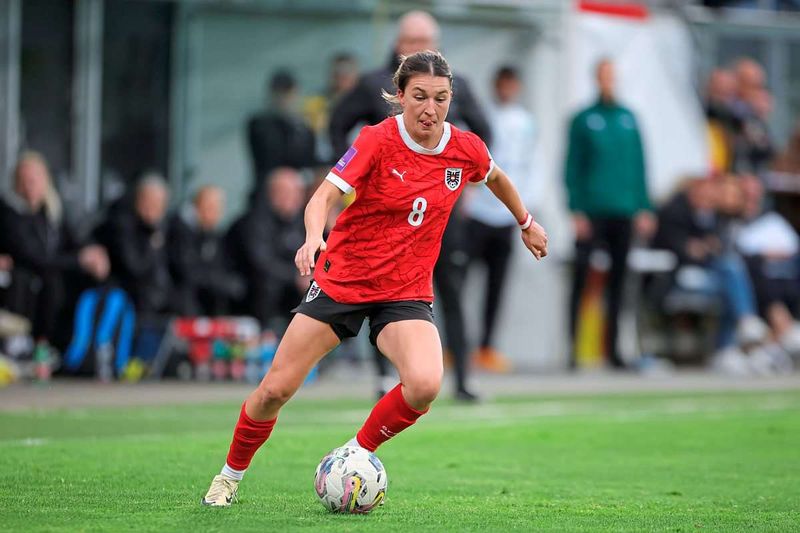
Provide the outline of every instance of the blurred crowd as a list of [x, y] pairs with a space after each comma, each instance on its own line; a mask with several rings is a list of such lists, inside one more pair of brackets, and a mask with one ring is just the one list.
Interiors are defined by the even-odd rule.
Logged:
[[[717, 68], [709, 74], [704, 101], [711, 152], [711, 171], [706, 175], [686, 177], [674, 195], [657, 210], [659, 228], [651, 243], [654, 248], [672, 251], [677, 261], [671, 277], [672, 288], [649, 293], [662, 307], [677, 304], [679, 295], [709, 296], [700, 311], [717, 314], [717, 325], [712, 364], [723, 372], [737, 374], [765, 374], [790, 371], [793, 357], [800, 355], [800, 325], [796, 322], [800, 292], [800, 250], [797, 229], [784, 215], [793, 213], [791, 205], [800, 187], [800, 168], [797, 164], [800, 123], [787, 143], [776, 143], [769, 131], [769, 120], [772, 109], [772, 96], [766, 86], [764, 68], [751, 58], [741, 58], [728, 68]], [[776, 172], [795, 185], [785, 190], [774, 187]], [[788, 193], [789, 204], [781, 204], [783, 193]]]
[[221, 224], [226, 203], [223, 191], [215, 185], [201, 186], [187, 204], [168, 214], [169, 188], [161, 175], [151, 172], [145, 174], [130, 193], [109, 205], [101, 222], [83, 239], [77, 239], [64, 219], [63, 209], [42, 155], [32, 152], [23, 153], [14, 171], [14, 188], [4, 196], [0, 209], [2, 235], [0, 267], [12, 275], [3, 295], [3, 307], [26, 320], [37, 345], [50, 346], [57, 337], [63, 340], [64, 329], [79, 293], [89, 287], [106, 286], [123, 288], [140, 319], [155, 318], [177, 314], [184, 316], [216, 316], [242, 313], [256, 317], [266, 328], [287, 315], [309, 282], [297, 275], [293, 260], [295, 251], [304, 240], [302, 213], [307, 195], [307, 186], [298, 170], [281, 165], [268, 171], [260, 195], [252, 201], [251, 207], [224, 232]]
[[[159, 172], [145, 172], [126, 194], [105, 207], [99, 223], [79, 237], [68, 227], [60, 199], [42, 154], [23, 152], [14, 169], [12, 185], [0, 202], [0, 282], [2, 288], [0, 336], [8, 339], [29, 338], [33, 342], [4, 350], [31, 353], [36, 360], [55, 360], [56, 348], [63, 351], [75, 334], [72, 325], [78, 297], [87, 290], [122, 288], [140, 323], [168, 320], [168, 316], [253, 316], [266, 329], [281, 331], [311, 280], [298, 275], [293, 256], [304, 240], [303, 210], [309, 194], [353, 138], [360, 125], [378, 122], [388, 114], [379, 93], [391, 89], [391, 77], [400, 55], [438, 46], [439, 27], [428, 13], [412, 12], [401, 19], [395, 44], [384, 67], [362, 74], [354, 55], [342, 52], [331, 57], [328, 87], [305, 99], [291, 70], [282, 69], [270, 75], [266, 85], [266, 105], [245, 124], [254, 177], [246, 211], [224, 229], [226, 197], [219, 185], [197, 186], [189, 201], [170, 212], [170, 189]], [[772, 139], [768, 125], [773, 103], [761, 65], [749, 58], [710, 73], [703, 100], [707, 118], [712, 170], [708, 175], [688, 176], [664, 205], [654, 206], [648, 196], [645, 157], [635, 115], [617, 100], [614, 62], [605, 59], [597, 65], [598, 99], [570, 119], [563, 179], [576, 236], [570, 316], [570, 363], [574, 367], [581, 303], [594, 250], [603, 249], [610, 258], [605, 353], [610, 365], [625, 369], [636, 363], [619, 353], [617, 333], [632, 246], [670, 251], [673, 260], [668, 269], [643, 270], [643, 296], [652, 310], [678, 321], [695, 312], [715, 319], [712, 366], [732, 374], [788, 372], [800, 350], [800, 327], [796, 321], [800, 296], [800, 244], [796, 224], [780, 214], [778, 194], [800, 191], [800, 125], [788, 141]], [[504, 292], [516, 223], [484, 189], [467, 194], [448, 227], [435, 277], [444, 324], [447, 356], [456, 371], [458, 395], [470, 400], [465, 375], [470, 364], [497, 373], [510, 370], [510, 362], [495, 347], [494, 328]], [[519, 101], [524, 88], [518, 68], [503, 64], [492, 81], [492, 102], [484, 108], [473, 96], [467, 79], [455, 75], [450, 121], [483, 137], [498, 164], [512, 175], [527, 202], [541, 171], [536, 165], [537, 133], [535, 117]], [[460, 289], [469, 266], [484, 263], [488, 279], [479, 343], [470, 356], [465, 333]], [[382, 358], [377, 355], [379, 373], [387, 373]], [[117, 304], [100, 298], [104, 311]]]

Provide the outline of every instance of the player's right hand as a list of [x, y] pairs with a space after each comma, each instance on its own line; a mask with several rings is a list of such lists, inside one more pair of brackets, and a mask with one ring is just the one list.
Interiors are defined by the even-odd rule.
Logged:
[[548, 255], [547, 245], [548, 243], [548, 237], [543, 227], [534, 221], [526, 230], [522, 230], [522, 239], [527, 248], [531, 251], [537, 260], [539, 260]]
[[325, 241], [320, 238], [313, 239], [308, 239], [297, 251], [295, 259], [295, 263], [299, 271], [300, 275], [305, 276], [310, 275], [315, 265], [315, 256], [318, 251], [325, 251], [327, 248]]

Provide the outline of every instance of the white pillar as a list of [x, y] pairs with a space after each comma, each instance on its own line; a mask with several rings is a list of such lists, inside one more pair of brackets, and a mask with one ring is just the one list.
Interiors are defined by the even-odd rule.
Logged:
[[104, 0], [75, 0], [74, 43], [75, 60], [74, 69], [72, 157], [73, 167], [73, 178], [80, 187], [83, 207], [88, 213], [96, 209], [99, 200], [102, 94], [102, 74], [103, 14]]
[[0, 70], [0, 139], [0, 190], [10, 183], [10, 172], [15, 162], [19, 148], [20, 73], [20, 46], [21, 4], [20, 0], [0, 0], [0, 64], [5, 65]]

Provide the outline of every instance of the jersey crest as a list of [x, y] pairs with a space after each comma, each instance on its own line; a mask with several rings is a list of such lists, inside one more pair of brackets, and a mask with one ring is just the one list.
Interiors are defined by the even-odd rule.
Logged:
[[310, 302], [317, 298], [321, 291], [320, 287], [317, 285], [316, 281], [313, 281], [308, 291], [305, 301]]
[[445, 176], [444, 178], [445, 184], [449, 190], [453, 191], [457, 190], [461, 183], [462, 179], [462, 168], [445, 168]]

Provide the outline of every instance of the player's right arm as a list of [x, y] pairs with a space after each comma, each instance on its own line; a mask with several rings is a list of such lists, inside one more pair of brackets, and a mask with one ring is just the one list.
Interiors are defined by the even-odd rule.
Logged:
[[326, 251], [326, 244], [323, 239], [323, 233], [326, 221], [331, 208], [339, 201], [343, 193], [339, 188], [326, 179], [320, 185], [306, 206], [304, 217], [306, 232], [306, 241], [296, 253], [295, 263], [301, 275], [310, 275], [314, 266], [314, 259], [317, 251]]
[[522, 239], [527, 248], [532, 252], [538, 261], [547, 255], [547, 244], [548, 238], [544, 229], [534, 220], [525, 207], [523, 201], [510, 178], [498, 166], [494, 165], [487, 178], [487, 186], [494, 195], [507, 207], [509, 211], [520, 223], [522, 230]]
[[296, 263], [301, 275], [309, 275], [314, 267], [314, 256], [318, 250], [325, 251], [326, 247], [322, 237], [328, 214], [333, 205], [340, 200], [341, 196], [359, 190], [374, 166], [378, 145], [374, 127], [364, 127], [354, 143], [344, 154], [326, 177], [309, 202], [305, 212], [306, 242], [297, 252]]

